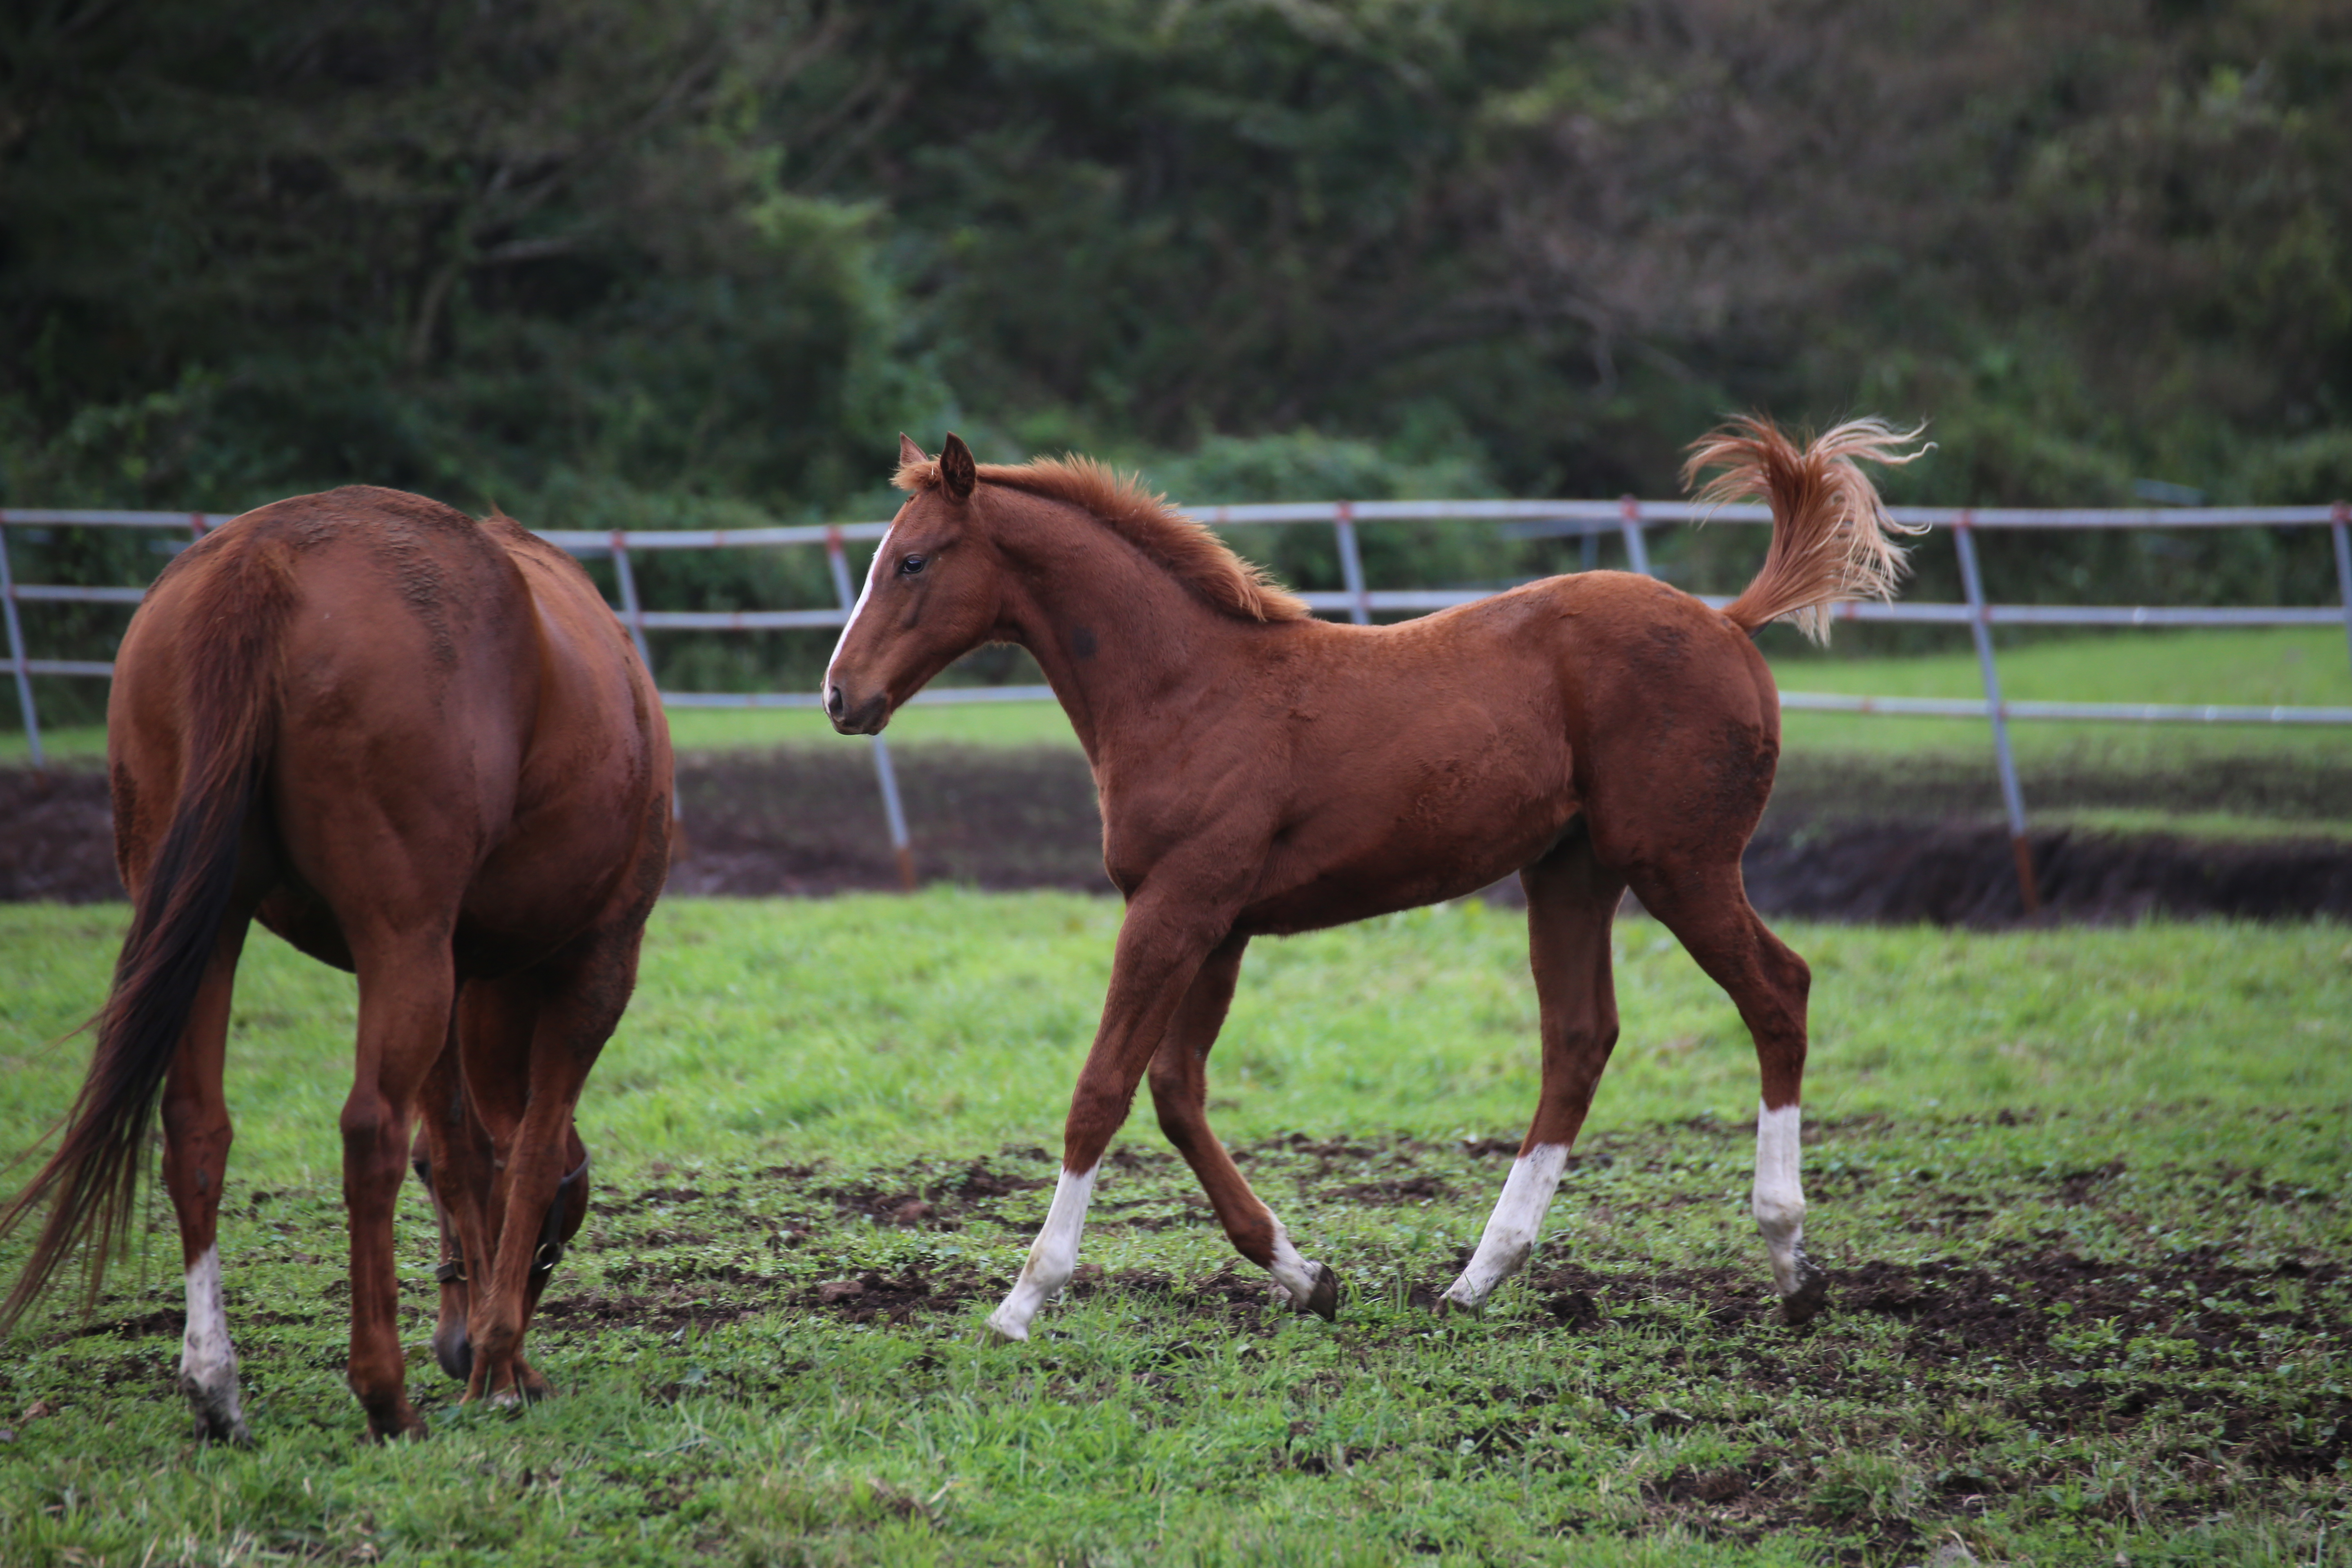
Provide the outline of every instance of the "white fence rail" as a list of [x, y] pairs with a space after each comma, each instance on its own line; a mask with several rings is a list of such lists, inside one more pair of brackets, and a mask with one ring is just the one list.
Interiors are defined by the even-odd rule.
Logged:
[[[2352, 726], [2352, 707], [2270, 707], [2180, 704], [2009, 701], [2002, 697], [1990, 628], [2009, 625], [2157, 627], [2343, 625], [2352, 651], [2352, 506], [2334, 505], [2277, 508], [1994, 509], [1892, 508], [1897, 521], [1952, 529], [1966, 595], [1962, 603], [1848, 604], [1835, 611], [1839, 620], [1969, 626], [1979, 658], [1983, 697], [1956, 700], [1784, 691], [1784, 710], [1989, 720], [2025, 907], [2039, 903], [2008, 725], [2011, 720]], [[2326, 525], [2333, 532], [2339, 607], [2007, 605], [1985, 597], [1974, 540], [1979, 530], [2131, 530]], [[541, 531], [541, 537], [583, 558], [610, 558], [622, 603], [615, 609], [650, 669], [654, 667], [646, 632], [822, 629], [844, 625], [855, 596], [844, 544], [883, 538], [887, 522], [712, 531]], [[1314, 608], [1368, 625], [1376, 615], [1418, 615], [1482, 599], [1492, 590], [1374, 589], [1366, 583], [1357, 537], [1359, 524], [1441, 521], [1490, 522], [1511, 537], [1619, 537], [1632, 570], [1650, 574], [1646, 530], [1676, 522], [1769, 523], [1769, 510], [1758, 504], [1715, 507], [1625, 498], [1613, 501], [1487, 500], [1239, 504], [1192, 510], [1189, 515], [1212, 525], [1327, 525], [1333, 528], [1344, 589], [1300, 595]], [[838, 602], [835, 606], [713, 612], [648, 610], [639, 602], [631, 556], [642, 552], [824, 546]], [[8, 529], [73, 527], [174, 530], [198, 539], [236, 514], [13, 508], [0, 512], [0, 619], [5, 619], [9, 665], [34, 765], [44, 763], [31, 676], [108, 678], [110, 662], [30, 658], [17, 607], [24, 603], [138, 604], [140, 587], [16, 584], [9, 563]], [[914, 883], [911, 842], [887, 746], [873, 739], [879, 791], [903, 882]], [[821, 693], [662, 693], [667, 706], [710, 708], [821, 708]], [[933, 689], [915, 700], [929, 703], [1045, 700], [1053, 694], [1044, 686]]]

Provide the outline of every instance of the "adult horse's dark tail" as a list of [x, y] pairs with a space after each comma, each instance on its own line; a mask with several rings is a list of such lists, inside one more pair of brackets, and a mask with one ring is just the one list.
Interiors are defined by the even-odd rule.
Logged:
[[[6, 1237], [46, 1200], [49, 1209], [29, 1259], [0, 1310], [0, 1331], [12, 1325], [78, 1248], [85, 1252], [85, 1314], [95, 1308], [109, 1257], [127, 1246], [146, 1141], [165, 1079], [211, 958], [235, 883], [241, 834], [275, 740], [281, 634], [295, 601], [290, 552], [284, 542], [239, 531], [189, 552], [166, 574], [199, 574], [180, 600], [176, 624], [148, 627], [142, 679], [176, 683], [183, 751], [180, 790], [160, 843], [148, 857], [110, 995], [94, 1020], [96, 1041], [89, 1069], [56, 1152], [0, 1215], [0, 1237]], [[142, 830], [118, 799], [118, 858], [128, 872], [141, 858], [123, 837]]]
[[1889, 536], [1924, 531], [1891, 519], [1859, 460], [1900, 467], [1929, 448], [1904, 449], [1925, 427], [1902, 432], [1874, 417], [1839, 424], [1801, 448], [1763, 416], [1738, 416], [1692, 445], [1682, 476], [1687, 489], [1709, 469], [1721, 469], [1695, 497], [1711, 506], [1763, 496], [1774, 515], [1766, 564], [1745, 592], [1723, 611], [1737, 626], [1752, 633], [1772, 620], [1790, 618], [1810, 640], [1827, 642], [1831, 605], [1867, 597], [1891, 600], [1905, 565], [1905, 551]]

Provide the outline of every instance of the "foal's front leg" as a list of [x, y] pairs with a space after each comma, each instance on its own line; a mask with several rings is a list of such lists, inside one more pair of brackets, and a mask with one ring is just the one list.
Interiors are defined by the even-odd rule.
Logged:
[[1475, 1310], [1528, 1259], [1620, 1030], [1612, 975], [1611, 925], [1624, 883], [1595, 861], [1588, 836], [1580, 833], [1520, 873], [1528, 905], [1531, 963], [1540, 1006], [1542, 1042], [1540, 1099], [1532, 1124], [1472, 1259], [1444, 1296], [1446, 1306]]
[[1010, 1294], [987, 1321], [991, 1331], [1003, 1340], [1024, 1341], [1035, 1312], [1066, 1283], [1076, 1268], [1080, 1235], [1103, 1152], [1129, 1113], [1137, 1088], [1204, 960], [1225, 936], [1231, 914], [1146, 893], [1129, 905], [1116, 947], [1112, 975], [1097, 1034], [1079, 1076], [1066, 1125], [1064, 1158], [1049, 1215]]

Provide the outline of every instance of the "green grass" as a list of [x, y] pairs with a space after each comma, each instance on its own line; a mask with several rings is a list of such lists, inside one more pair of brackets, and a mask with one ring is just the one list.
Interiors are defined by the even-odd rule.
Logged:
[[[2000, 654], [2004, 695], [2016, 700], [2352, 707], [2352, 658], [2342, 632], [2334, 628], [2145, 632], [2033, 642]], [[2340, 755], [2348, 742], [2342, 729], [2019, 721], [2011, 730], [2023, 760], [2091, 752], [2122, 767], [2242, 752]], [[1980, 697], [1979, 669], [1972, 653], [1897, 658], [1852, 658], [1811, 653], [1776, 635], [1769, 644], [1779, 681], [1785, 689], [1904, 696]], [[1789, 750], [1990, 753], [1989, 727], [1975, 721], [1906, 719], [1792, 712], [1783, 721]], [[1055, 703], [925, 704], [918, 701], [895, 717], [888, 734], [895, 744], [942, 742], [989, 745], [1077, 744]], [[682, 750], [845, 743], [815, 710], [676, 710], [669, 714], [675, 743]], [[103, 755], [103, 728], [86, 727], [43, 732], [48, 754], [66, 762], [87, 762]], [[0, 734], [0, 763], [21, 763], [27, 756], [21, 732]]]
[[[1534, 1007], [1517, 918], [1470, 902], [1255, 949], [1212, 1072], [1212, 1113], [1306, 1249], [1339, 1268], [1355, 1293], [1336, 1328], [1267, 1309], [1141, 1114], [1100, 1193], [1080, 1281], [1026, 1348], [985, 1346], [974, 1332], [1041, 1218], [1062, 1111], [1098, 1004], [1117, 910], [1104, 900], [940, 892], [807, 903], [670, 902], [657, 914], [637, 999], [583, 1102], [598, 1195], [533, 1343], [567, 1397], [519, 1416], [459, 1409], [423, 1351], [433, 1242], [412, 1189], [403, 1230], [413, 1382], [436, 1435], [420, 1447], [369, 1450], [342, 1387], [337, 1136], [353, 1008], [351, 982], [257, 938], [240, 978], [229, 1092], [240, 1122], [222, 1240], [257, 1451], [198, 1450], [171, 1386], [178, 1281], [167, 1234], [114, 1282], [95, 1335], [42, 1318], [0, 1359], [0, 1562], [1207, 1562], [1918, 1563], [1948, 1531], [1989, 1562], [2352, 1563], [2338, 1434], [2352, 1426], [2345, 1266], [2352, 1261], [2352, 930], [2215, 925], [1986, 934], [1790, 926], [1815, 969], [1809, 1240], [1841, 1279], [1831, 1316], [1801, 1336], [1771, 1321], [1746, 1202], [1754, 1059], [1731, 1008], [1654, 923], [1625, 921], [1617, 939], [1624, 1035], [1535, 1266], [1475, 1320], [1433, 1318], [1413, 1303], [1475, 1237], [1505, 1163], [1464, 1140], [1517, 1139], [1534, 1095]], [[17, 907], [0, 910], [0, 1144], [24, 1148], [64, 1106], [81, 1068], [79, 1042], [48, 1045], [97, 1002], [123, 912]]]

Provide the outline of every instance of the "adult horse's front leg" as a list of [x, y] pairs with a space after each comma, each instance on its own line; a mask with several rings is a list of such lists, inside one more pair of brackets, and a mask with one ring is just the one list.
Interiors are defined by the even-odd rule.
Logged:
[[1150, 1083], [1160, 1128], [1197, 1175], [1230, 1239], [1242, 1255], [1270, 1272], [1300, 1310], [1312, 1310], [1328, 1321], [1336, 1317], [1339, 1280], [1332, 1269], [1300, 1257], [1279, 1220], [1250, 1187], [1210, 1127], [1205, 1117], [1205, 1064], [1230, 1005], [1247, 938], [1231, 937], [1202, 964], [1150, 1067]]
[[572, 1127], [573, 1112], [588, 1075], [622, 1015], [635, 982], [641, 929], [596, 930], [536, 969], [485, 984], [480, 1034], [471, 1032], [478, 1015], [468, 1011], [461, 1052], [468, 1096], [493, 1143], [501, 1169], [492, 1193], [495, 1239], [473, 1286], [468, 1330], [473, 1353], [467, 1398], [509, 1405], [546, 1396], [553, 1391], [522, 1356], [523, 1342], [536, 1305], [566, 1244], [585, 1218], [587, 1197], [585, 1153]]
[[1612, 975], [1611, 925], [1624, 883], [1597, 864], [1588, 835], [1579, 831], [1520, 874], [1528, 900], [1531, 965], [1538, 994], [1541, 1024], [1541, 1085], [1538, 1109], [1470, 1263], [1444, 1295], [1446, 1305], [1475, 1310], [1503, 1280], [1525, 1265], [1620, 1031]]
[[[1129, 906], [1118, 940], [1108, 993], [1096, 1037], [1076, 1084], [1066, 1126], [1064, 1160], [1049, 1213], [1012, 1291], [988, 1321], [988, 1329], [1003, 1340], [1024, 1341], [1035, 1312], [1065, 1286], [1076, 1268], [1080, 1234], [1103, 1152], [1128, 1114], [1140, 1080], [1207, 956], [1227, 937], [1232, 913], [1146, 890]], [[1164, 880], [1181, 886], [1184, 879], [1169, 876]]]

